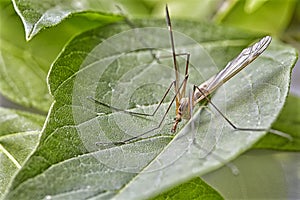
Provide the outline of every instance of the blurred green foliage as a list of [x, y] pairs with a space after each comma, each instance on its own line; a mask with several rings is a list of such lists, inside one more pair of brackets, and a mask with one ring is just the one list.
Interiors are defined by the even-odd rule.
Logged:
[[200, 0], [202, 1], [188, 0], [184, 1], [178, 0], [169, 1], [149, 0], [138, 1], [134, 0], [129, 0], [124, 7], [126, 13], [133, 17], [157, 17], [164, 18], [164, 7], [167, 3], [171, 13], [172, 18], [181, 18], [199, 21], [207, 21], [223, 25], [232, 26], [248, 30], [249, 31], [265, 33], [274, 37], [278, 37], [283, 40], [291, 44], [300, 50], [299, 40], [300, 42], [300, 1], [294, 0], [212, 0]]

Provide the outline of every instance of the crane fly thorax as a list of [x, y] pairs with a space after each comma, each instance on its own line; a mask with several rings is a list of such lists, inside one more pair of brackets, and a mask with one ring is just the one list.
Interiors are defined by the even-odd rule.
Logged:
[[209, 86], [205, 84], [201, 84], [198, 88], [202, 91], [201, 92], [198, 90], [195, 91], [193, 97], [193, 102], [197, 103], [203, 99], [204, 99], [206, 95], [207, 97], [210, 93], [207, 88]]
[[185, 97], [186, 98], [182, 98], [180, 101], [180, 103], [178, 109], [178, 114], [182, 115], [181, 116], [181, 118], [188, 119], [190, 118], [190, 113], [189, 98]]

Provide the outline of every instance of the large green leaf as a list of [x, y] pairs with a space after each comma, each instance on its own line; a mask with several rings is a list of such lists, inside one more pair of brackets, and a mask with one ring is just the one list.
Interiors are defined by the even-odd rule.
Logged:
[[2, 0], [0, 3], [0, 26], [1, 24], [0, 34], [0, 92], [5, 96], [16, 103], [26, 107], [32, 107], [45, 113], [47, 112], [53, 99], [49, 94], [46, 82], [46, 77], [51, 64], [59, 53], [65, 44], [73, 35], [89, 28], [120, 19], [115, 17], [107, 17], [97, 21], [89, 19], [94, 15], [87, 13], [83, 16], [74, 17], [59, 26], [55, 27], [50, 30], [45, 31], [29, 43], [24, 40], [24, 31], [20, 20], [14, 10], [11, 2]]
[[[123, 199], [147, 198], [160, 193], [173, 186], [222, 166], [225, 162], [233, 159], [249, 148], [265, 134], [264, 132], [245, 132], [235, 131], [208, 105], [208, 109], [196, 109], [191, 121], [182, 123], [175, 137], [169, 134], [174, 111], [171, 111], [161, 129], [149, 133], [147, 137], [132, 143], [118, 146], [95, 145], [97, 141], [116, 141], [138, 134], [155, 126], [160, 120], [172, 95], [169, 96], [157, 115], [153, 118], [140, 117], [104, 108], [87, 99], [88, 96], [93, 96], [103, 102], [120, 108], [149, 113], [154, 109], [173, 77], [172, 64], [171, 59], [162, 57], [169, 54], [170, 45], [167, 30], [158, 28], [135, 29], [113, 37], [117, 33], [129, 29], [128, 24], [115, 24], [84, 33], [73, 39], [53, 65], [48, 79], [51, 92], [55, 99], [38, 148], [12, 182], [7, 199], [56, 198], [62, 199], [75, 197], [80, 199], [89, 198], [106, 199], [112, 197]], [[241, 127], [269, 128], [283, 106], [288, 90], [291, 69], [297, 59], [295, 50], [274, 41], [265, 53], [247, 68], [227, 83], [213, 95], [212, 100], [234, 122]], [[191, 57], [189, 82], [199, 84], [215, 73], [246, 46], [258, 37], [237, 30], [186, 21], [172, 23], [175, 29], [193, 38], [196, 42], [179, 33], [175, 34], [177, 52], [191, 52]], [[151, 27], [164, 26], [164, 21], [135, 22], [136, 25]], [[191, 143], [194, 131], [199, 146]], [[151, 53], [160, 54], [161, 58], [158, 63]], [[184, 60], [179, 59], [180, 67], [184, 65]]]
[[20, 169], [25, 160], [34, 149], [36, 147], [39, 136], [40, 131], [44, 122], [45, 117], [37, 115], [33, 115], [28, 113], [2, 108], [0, 108], [0, 164], [1, 162], [0, 171], [0, 175], [1, 179], [0, 184], [0, 198], [3, 196], [4, 192], [8, 185], [11, 179], [17, 170]]

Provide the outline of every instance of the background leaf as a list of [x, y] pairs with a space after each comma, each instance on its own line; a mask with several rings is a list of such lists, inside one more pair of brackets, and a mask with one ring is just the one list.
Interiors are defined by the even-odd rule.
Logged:
[[19, 18], [16, 14], [10, 1], [0, 1], [0, 22], [1, 26], [0, 33], [0, 92], [9, 99], [25, 107], [31, 107], [36, 109], [36, 111], [44, 113], [48, 112], [52, 99], [49, 94], [46, 82], [46, 77], [51, 64], [62, 49], [66, 42], [73, 36], [78, 33], [96, 26], [120, 19], [113, 17], [107, 17], [97, 21], [91, 20], [93, 14], [87, 14], [80, 16], [74, 17], [66, 22], [61, 24], [60, 26], [54, 27], [50, 30], [45, 31], [29, 43], [25, 41], [21, 22]]
[[[279, 35], [289, 24], [289, 22], [293, 15], [294, 8], [297, 2], [293, 0], [285, 1], [275, 0], [253, 1], [243, 0], [241, 1], [229, 1], [229, 3], [222, 5], [224, 6], [220, 9], [215, 18], [216, 21], [224, 24], [258, 32], [263, 32], [274, 35]], [[280, 16], [280, 18], [274, 17], [275, 16]]]
[[8, 186], [8, 184], [15, 173], [19, 169], [36, 146], [39, 138], [39, 133], [41, 129], [44, 122], [44, 117], [23, 112], [8, 109], [0, 108], [0, 164], [1, 162], [0, 171], [0, 175], [1, 179], [0, 183], [0, 199], [3, 195], [5, 190]]
[[[209, 0], [196, 1], [192, 0], [183, 1], [179, 0], [168, 1], [166, 0], [144, 0], [144, 5], [146, 5], [149, 11], [148, 11], [151, 16], [156, 17], [160, 17], [164, 18], [165, 17], [164, 8], [167, 3], [169, 10], [171, 13], [173, 19], [179, 18], [182, 19], [188, 19], [198, 21], [212, 21], [213, 16], [215, 15], [222, 1], [218, 0], [211, 1]], [[135, 11], [131, 12], [130, 11], [130, 15], [132, 12], [135, 16]]]
[[282, 40], [292, 45], [299, 50], [300, 50], [300, 29], [298, 25], [300, 22], [300, 3], [298, 0], [295, 6], [293, 17], [287, 29], [283, 34], [281, 38], [282, 38]]
[[294, 175], [299, 171], [298, 165], [300, 156], [298, 152], [289, 152], [257, 149], [255, 150], [251, 150], [240, 156], [232, 162], [239, 170], [239, 176], [234, 176], [227, 166], [200, 177], [206, 182], [218, 191], [224, 199], [298, 199], [298, 187], [297, 183], [299, 182], [299, 177]]
[[[53, 66], [48, 79], [51, 92], [55, 99], [38, 148], [15, 178], [10, 188], [7, 199], [17, 199], [21, 194], [23, 199], [56, 197], [61, 198], [89, 198], [94, 197], [106, 199], [118, 195], [136, 198], [138, 194], [144, 197], [150, 197], [191, 178], [208, 172], [224, 164], [223, 160], [231, 160], [253, 145], [264, 134], [232, 132], [231, 128], [223, 124], [214, 128], [221, 128], [221, 134], [213, 152], [199, 160], [199, 148], [193, 148], [186, 152], [184, 147], [176, 146], [181, 134], [190, 127], [182, 124], [181, 130], [175, 138], [171, 135], [159, 135], [125, 145], [104, 149], [95, 146], [95, 141], [104, 136], [113, 139], [118, 140], [130, 132], [120, 129], [119, 122], [114, 121], [115, 117], [122, 117], [122, 113], [112, 113], [108, 110], [96, 106], [86, 98], [89, 93], [104, 101], [113, 96], [112, 88], [121, 80], [125, 80], [127, 72], [131, 70], [142, 62], [153, 61], [150, 51], [133, 52], [124, 57], [117, 63], [112, 63], [108, 69], [96, 65], [105, 61], [106, 56], [110, 59], [111, 48], [99, 55], [92, 51], [97, 45], [112, 35], [129, 29], [128, 24], [116, 24], [93, 30], [80, 35], [70, 42]], [[234, 121], [238, 122], [240, 126], [257, 124], [269, 126], [275, 118], [283, 105], [288, 89], [290, 71], [296, 59], [296, 54], [294, 49], [282, 45], [274, 41], [262, 57], [233, 79], [214, 95], [211, 99], [219, 106], [224, 109], [224, 101], [218, 102], [225, 92], [230, 97], [228, 101], [233, 103], [226, 105], [226, 114]], [[183, 21], [179, 22], [174, 21], [173, 25], [175, 29], [188, 35], [200, 42], [216, 64], [218, 68], [222, 67], [258, 36], [253, 34], [241, 34], [240, 30]], [[132, 95], [128, 109], [151, 109], [161, 96], [160, 90], [155, 90], [151, 97], [144, 89]], [[153, 173], [141, 173], [152, 167], [159, 158], [164, 155], [172, 159], [179, 151], [178, 160], [173, 160], [174, 164]], [[255, 100], [254, 106], [260, 108], [260, 121], [240, 121], [241, 114], [251, 110], [252, 103], [251, 99]], [[210, 127], [210, 112], [203, 111], [201, 115], [201, 122], [198, 131], [197, 137], [206, 136]], [[81, 96], [74, 92], [76, 78], [85, 70], [100, 70], [105, 70], [100, 78], [97, 73], [91, 73], [86, 77], [82, 77], [85, 85], [80, 85]], [[146, 34], [142, 41], [158, 44], [165, 48], [169, 49], [168, 33], [163, 37], [153, 37], [153, 32], [150, 37]], [[146, 77], [153, 80], [157, 77], [163, 77], [162, 67], [159, 69], [145, 65], [146, 69], [151, 69]], [[135, 124], [127, 122], [131, 117], [139, 123], [150, 124], [151, 120], [137, 119], [132, 116], [124, 115], [123, 122], [131, 131]], [[160, 26], [165, 27], [165, 22], [156, 20], [144, 22], [133, 22], [140, 26]], [[192, 64], [191, 69], [191, 82], [200, 83], [199, 77], [192, 76], [197, 66]], [[178, 52], [189, 46], [184, 41], [176, 40]], [[208, 63], [214, 64], [207, 57], [197, 64], [212, 68]], [[96, 93], [92, 94], [88, 84], [97, 84]], [[128, 39], [119, 44], [123, 48], [131, 47]], [[170, 126], [166, 124], [161, 133], [169, 133]], [[142, 71], [137, 71], [138, 75], [131, 77], [128, 81], [136, 80]], [[149, 85], [146, 89], [151, 90], [160, 88]], [[201, 71], [212, 73], [208, 68], [201, 68]], [[216, 134], [207, 141], [214, 143]], [[215, 122], [224, 121], [214, 115]], [[157, 72], [161, 75], [151, 75], [152, 71]], [[102, 159], [113, 163], [98, 162]], [[169, 161], [161, 159], [162, 165]], [[76, 117], [83, 119], [79, 124]], [[80, 132], [80, 128], [86, 128], [84, 132]], [[111, 165], [121, 167], [112, 169]], [[95, 112], [104, 112], [99, 116]], [[162, 178], [155, 173], [163, 174]], [[146, 106], [137, 107], [141, 103]], [[249, 115], [249, 119], [253, 119], [253, 115]], [[150, 179], [142, 179], [150, 175]], [[89, 55], [91, 60], [85, 60]], [[171, 78], [168, 73], [166, 79]], [[141, 129], [134, 132], [140, 133]], [[80, 68], [83, 63], [84, 68]]]
[[152, 199], [154, 200], [175, 199], [173, 200], [180, 199], [224, 199], [214, 190], [210, 189], [206, 183], [199, 178], [196, 178], [192, 180], [179, 186], [175, 187], [169, 191], [166, 192]]
[[111, 1], [102, 1], [102, 2], [95, 0], [80, 1], [72, 0], [58, 0], [54, 2], [49, 0], [37, 1], [32, 0], [28, 1], [23, 1], [13, 0], [15, 9], [19, 15], [23, 22], [26, 35], [26, 39], [29, 40], [33, 37], [43, 29], [60, 24], [64, 20], [74, 15], [79, 14], [85, 14], [90, 15], [89, 17], [101, 24], [103, 20], [104, 21], [113, 16], [116, 18], [121, 18], [116, 15], [122, 15], [125, 13], [134, 13], [135, 16], [144, 15], [149, 12], [149, 8], [147, 8], [146, 4], [142, 2], [134, 0], [124, 1], [117, 0]]

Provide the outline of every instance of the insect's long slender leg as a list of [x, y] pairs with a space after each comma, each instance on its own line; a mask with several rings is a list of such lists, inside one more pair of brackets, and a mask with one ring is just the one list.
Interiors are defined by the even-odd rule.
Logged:
[[145, 113], [136, 112], [130, 111], [115, 107], [112, 106], [99, 101], [90, 96], [88, 97], [86, 97], [95, 103], [104, 106], [113, 110], [122, 112], [133, 115], [148, 116], [154, 116], [164, 101], [170, 91], [172, 87], [173, 86], [175, 85], [175, 81], [173, 81], [168, 88], [160, 101], [156, 108], [151, 114]]
[[294, 139], [289, 135], [280, 131], [272, 129], [260, 128], [249, 128], [239, 127], [234, 124], [230, 119], [223, 114], [220, 110], [208, 97], [203, 90], [206, 90], [202, 88], [202, 89], [200, 88], [196, 85], [194, 85], [194, 92], [197, 89], [204, 97], [214, 108], [228, 123], [234, 130], [245, 131], [267, 131], [269, 132], [280, 136], [286, 138], [291, 141]]
[[165, 10], [166, 12], [166, 21], [169, 32], [171, 45], [172, 51], [173, 64], [175, 71], [175, 79], [177, 83], [175, 85], [175, 90], [178, 95], [176, 97], [176, 114], [180, 103], [179, 102], [181, 98], [181, 95], [179, 91], [179, 71], [177, 62], [176, 57], [175, 46], [173, 34], [171, 22], [167, 5], [166, 6]]
[[[185, 72], [185, 76], [187, 76], [188, 75], [188, 71], [190, 58], [190, 54], [188, 53], [186, 53], [186, 61]], [[186, 81], [183, 86], [182, 89], [181, 93], [179, 93], [183, 96], [181, 97], [184, 97], [186, 92], [187, 81]]]
[[[151, 132], [160, 128], [167, 115], [177, 96], [177, 93], [176, 93], [169, 104], [166, 111], [161, 119], [159, 124], [155, 127], [143, 133], [138, 135], [122, 141], [112, 142], [104, 143], [106, 142], [96, 142], [96, 145], [100, 145], [113, 144], [118, 145], [125, 144], [129, 142], [133, 141], [140, 138], [141, 137]], [[186, 76], [180, 85], [179, 88], [180, 89], [188, 79], [188, 76]], [[178, 90], [177, 92], [179, 92]]]
[[191, 120], [191, 124], [192, 138], [194, 144], [195, 142], [195, 124], [193, 119], [192, 119], [194, 106], [193, 105], [194, 97], [193, 99], [194, 93], [194, 91], [190, 91], [189, 94], [189, 99], [188, 97], [189, 103], [188, 102], [189, 115], [189, 119], [191, 119], [192, 121]]

